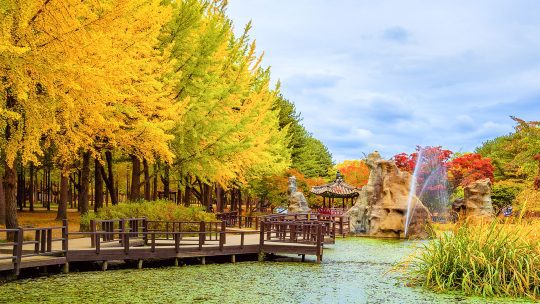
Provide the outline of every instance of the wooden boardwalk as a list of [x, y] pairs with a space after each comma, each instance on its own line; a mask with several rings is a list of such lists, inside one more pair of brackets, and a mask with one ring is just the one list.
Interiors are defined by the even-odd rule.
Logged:
[[[68, 232], [66, 220], [60, 227], [5, 229], [0, 229], [0, 233], [10, 233], [14, 241], [0, 244], [0, 272], [12, 271], [15, 275], [19, 274], [20, 269], [54, 265], [63, 265], [63, 272], [69, 272], [69, 262], [100, 262], [105, 271], [109, 261], [124, 260], [136, 260], [141, 268], [144, 260], [174, 259], [176, 265], [179, 259], [197, 257], [205, 264], [205, 257], [229, 256], [234, 263], [237, 255], [258, 254], [261, 261], [266, 254], [299, 254], [304, 259], [305, 255], [315, 255], [317, 263], [323, 259], [323, 244], [333, 243], [336, 235], [336, 222], [327, 220], [320, 221], [315, 217], [303, 215], [290, 215], [286, 217], [272, 217], [256, 219], [257, 230], [248, 228], [227, 228], [226, 220], [213, 222], [171, 222], [149, 221], [144, 218], [96, 221], [91, 221], [91, 232]], [[61, 230], [61, 238], [53, 238], [55, 228]]]

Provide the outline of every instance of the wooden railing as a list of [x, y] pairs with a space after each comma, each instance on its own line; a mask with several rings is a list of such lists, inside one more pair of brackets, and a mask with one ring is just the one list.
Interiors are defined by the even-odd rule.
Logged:
[[350, 229], [350, 223], [348, 215], [334, 215], [314, 213], [297, 213], [295, 214], [276, 214], [268, 215], [263, 217], [264, 221], [288, 221], [297, 222], [302, 221], [306, 222], [315, 221], [327, 222], [326, 226], [332, 226], [332, 228], [327, 231], [326, 235], [332, 237], [339, 235], [344, 236], [349, 233]]
[[253, 228], [258, 231], [259, 227], [260, 217], [256, 216], [239, 215], [237, 211], [233, 211], [231, 212], [227, 212], [217, 213], [216, 216], [217, 219], [226, 222], [227, 227], [249, 228]]
[[[6, 233], [11, 240], [5, 243], [0, 243], [0, 249], [4, 249], [7, 247], [11, 254], [6, 256], [0, 256], [0, 260], [5, 260], [7, 259], [12, 261], [12, 268], [15, 274], [18, 276], [23, 259], [39, 256], [67, 256], [68, 248], [68, 237], [67, 222], [65, 219], [62, 226], [41, 228], [23, 228], [21, 227], [17, 229], [0, 229], [0, 233]], [[61, 230], [61, 238], [53, 238], [53, 230]], [[53, 249], [53, 243], [61, 241], [61, 245], [60, 249]], [[28, 231], [33, 237], [29, 240], [24, 240], [25, 232], [28, 236]], [[23, 250], [24, 245], [32, 245], [30, 250]]]
[[[128, 231], [130, 232], [132, 238], [139, 237], [139, 236], [144, 238], [141, 233], [147, 230], [147, 218], [129, 218], [127, 219], [97, 220], [90, 220], [90, 232], [94, 232], [98, 231], [107, 233], [102, 234], [103, 239], [101, 240], [104, 242], [108, 242], [121, 241], [120, 233]], [[93, 238], [91, 246], [93, 247], [96, 245]]]
[[[218, 245], [218, 251], [222, 251], [227, 239], [227, 235], [240, 235], [240, 241], [238, 246], [242, 249], [245, 245], [245, 235], [250, 234], [258, 234], [258, 231], [226, 231], [224, 222], [218, 222], [220, 225], [220, 229], [216, 231], [214, 226], [206, 224], [212, 224], [217, 222], [201, 222], [201, 231], [172, 231], [172, 229], [168, 231], [152, 230], [141, 232], [142, 238], [146, 240], [146, 244], [134, 244], [130, 241], [133, 234], [129, 231], [116, 231], [112, 232], [104, 231], [78, 232], [69, 233], [69, 235], [79, 235], [91, 237], [94, 245], [93, 250], [96, 255], [102, 254], [102, 240], [110, 239], [108, 235], [113, 234], [117, 235], [120, 239], [119, 243], [123, 249], [124, 253], [128, 254], [133, 248], [149, 247], [151, 252], [156, 254], [155, 258], [161, 258], [160, 253], [156, 253], [156, 248], [165, 246], [174, 247], [176, 253], [178, 253], [182, 247], [190, 247], [201, 251], [205, 245], [214, 246]], [[159, 242], [165, 240], [173, 241], [171, 242]], [[163, 238], [166, 233], [169, 238]], [[194, 222], [181, 222], [184, 223], [196, 223]], [[95, 259], [100, 259], [97, 255]], [[172, 221], [170, 226], [172, 228]]]
[[185, 234], [179, 234], [180, 237], [191, 232], [192, 235], [202, 233], [204, 233], [204, 237], [203, 241], [208, 241], [217, 240], [219, 237], [219, 232], [225, 231], [226, 225], [224, 221], [213, 221], [209, 222], [201, 221], [198, 222], [194, 221], [147, 221], [146, 231], [155, 232], [161, 232], [157, 235], [158, 239], [167, 240], [172, 239], [175, 232], [182, 232]]
[[348, 209], [344, 208], [318, 208], [317, 211], [319, 214], [328, 215], [342, 215], [346, 213]]
[[22, 252], [23, 232], [21, 227], [17, 229], [0, 229], [0, 233], [5, 234], [7, 239], [11, 239], [13, 240], [4, 243], [0, 243], [0, 249], [7, 249], [11, 254], [4, 255], [0, 256], [0, 260], [11, 260], [15, 274], [18, 275], [19, 273]]
[[264, 250], [265, 243], [279, 242], [280, 243], [297, 243], [315, 245], [315, 254], [318, 262], [320, 262], [322, 258], [322, 250], [324, 243], [324, 237], [327, 227], [324, 223], [314, 221], [310, 222], [277, 221], [262, 221], [260, 224], [260, 246], [261, 250]]

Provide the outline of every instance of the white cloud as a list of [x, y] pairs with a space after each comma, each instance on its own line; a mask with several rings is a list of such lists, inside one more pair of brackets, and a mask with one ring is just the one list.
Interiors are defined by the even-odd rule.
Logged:
[[470, 151], [486, 139], [512, 131], [513, 122], [507, 116], [512, 115], [532, 120], [540, 117], [540, 62], [537, 58], [540, 51], [540, 21], [535, 14], [540, 8], [540, 2], [529, 0], [505, 1], [501, 0], [405, 1], [394, 0], [370, 1], [344, 0], [331, 1], [319, 0], [231, 0], [228, 11], [239, 30], [249, 19], [253, 20], [252, 37], [256, 38], [258, 48], [265, 51], [264, 63], [271, 66], [274, 79], [281, 79], [283, 94], [294, 102], [304, 118], [303, 122], [309, 131], [326, 143], [337, 161], [361, 157], [361, 153], [377, 149], [384, 155], [390, 156], [402, 151], [413, 151], [416, 145], [441, 145], [449, 149]]

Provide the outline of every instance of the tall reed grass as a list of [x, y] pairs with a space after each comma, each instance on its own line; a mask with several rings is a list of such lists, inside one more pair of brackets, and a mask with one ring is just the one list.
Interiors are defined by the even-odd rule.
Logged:
[[495, 221], [491, 223], [482, 223], [474, 225], [465, 224], [457, 225], [454, 230], [443, 234], [423, 246], [424, 247], [403, 263], [408, 279], [415, 285], [421, 285], [436, 291], [460, 291], [468, 295], [493, 296], [526, 297], [538, 300], [540, 296], [540, 225], [536, 223], [532, 225], [519, 221], [513, 223]]

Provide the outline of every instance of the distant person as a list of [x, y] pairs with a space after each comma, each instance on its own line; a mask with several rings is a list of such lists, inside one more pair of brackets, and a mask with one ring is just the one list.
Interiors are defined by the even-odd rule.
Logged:
[[508, 217], [512, 215], [513, 210], [512, 206], [507, 206], [507, 207], [503, 209], [503, 213], [505, 217]]

